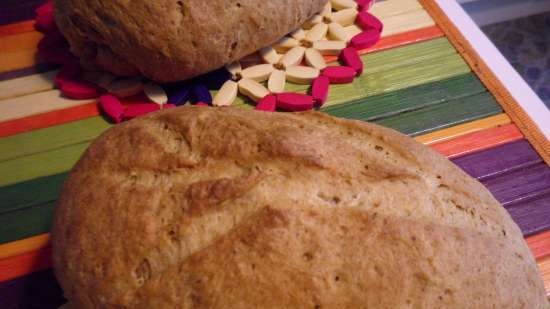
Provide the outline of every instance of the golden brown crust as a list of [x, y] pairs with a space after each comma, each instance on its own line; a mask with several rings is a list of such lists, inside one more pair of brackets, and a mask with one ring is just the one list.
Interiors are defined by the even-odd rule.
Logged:
[[239, 59], [259, 49], [272, 43], [302, 24], [315, 13], [319, 11], [327, 0], [274, 0], [268, 1], [246, 0], [214, 1], [193, 0], [175, 1], [158, 0], [154, 1], [140, 0], [129, 1], [77, 0], [55, 0], [57, 24], [70, 43], [72, 51], [82, 59], [84, 64], [93, 65], [120, 75], [133, 75], [139, 72], [151, 79], [162, 82], [182, 80], [219, 68], [225, 64]]
[[266, 113], [229, 108], [222, 109], [182, 107], [118, 125], [97, 139], [72, 171], [60, 197], [53, 230], [54, 262], [57, 276], [68, 298], [75, 308], [389, 308], [548, 308], [543, 286], [533, 259], [516, 225], [485, 188], [437, 153], [392, 130], [361, 122], [341, 120], [314, 112], [295, 114]]

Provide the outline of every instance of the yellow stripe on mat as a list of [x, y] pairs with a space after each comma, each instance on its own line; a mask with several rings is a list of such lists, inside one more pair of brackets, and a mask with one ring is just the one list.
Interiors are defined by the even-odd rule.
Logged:
[[61, 92], [57, 90], [49, 90], [49, 91], [32, 94], [15, 98], [0, 100], [0, 110], [3, 110], [0, 114], [0, 121], [3, 121], [20, 118], [31, 115], [57, 110], [80, 105], [88, 103], [95, 102], [95, 100], [78, 100], [68, 99], [61, 96]]
[[43, 234], [20, 240], [0, 245], [0, 260], [3, 259], [19, 255], [46, 247], [50, 244], [50, 234], [48, 233]]
[[424, 144], [427, 145], [452, 139], [467, 134], [498, 126], [507, 124], [511, 123], [511, 119], [505, 114], [500, 114], [498, 115], [492, 116], [482, 119], [473, 121], [437, 131], [423, 135], [415, 137], [415, 140]]
[[432, 26], [436, 25], [434, 21], [425, 10], [416, 10], [404, 14], [388, 17], [383, 20], [384, 28], [382, 33], [382, 37], [393, 35], [399, 33], [423, 28]]
[[389, 1], [376, 2], [374, 6], [368, 12], [376, 16], [381, 17], [381, 16], [386, 17], [398, 15], [417, 10], [424, 10], [420, 3], [416, 0], [393, 0]]
[[53, 89], [53, 82], [54, 78], [57, 73], [57, 69], [53, 71], [51, 71], [39, 74], [35, 74], [23, 77], [2, 81], [0, 81], [0, 100], [17, 97], [50, 90]]

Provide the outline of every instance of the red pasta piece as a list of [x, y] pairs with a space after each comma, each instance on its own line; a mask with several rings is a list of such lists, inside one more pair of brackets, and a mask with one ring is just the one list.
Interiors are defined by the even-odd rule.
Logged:
[[131, 104], [127, 106], [122, 116], [124, 120], [128, 120], [150, 113], [156, 111], [160, 109], [160, 107], [158, 104], [150, 103], [140, 103], [136, 104]]
[[362, 11], [357, 15], [356, 22], [360, 28], [361, 27], [363, 30], [367, 30], [374, 29], [378, 31], [378, 32], [382, 32], [383, 28], [383, 25], [381, 21], [375, 16], [366, 11]]
[[70, 81], [74, 81], [77, 77], [79, 74], [81, 70], [80, 65], [77, 64], [79, 63], [71, 63], [63, 66], [63, 68], [57, 73], [55, 77], [54, 82], [57, 87], [61, 89], [64, 82]]
[[370, 29], [362, 32], [358, 34], [351, 39], [351, 46], [354, 47], [359, 50], [364, 49], [371, 47], [377, 43], [379, 41], [380, 37], [380, 32], [375, 29]]
[[116, 123], [120, 123], [122, 120], [124, 111], [124, 107], [121, 103], [118, 98], [109, 94], [100, 96], [99, 103], [100, 108], [107, 116], [111, 120]]
[[208, 103], [204, 102], [197, 102], [197, 103], [193, 105], [197, 106], [201, 106], [208, 107], [209, 105]]
[[274, 112], [276, 110], [277, 102], [277, 96], [272, 94], [270, 94], [261, 99], [258, 103], [255, 108], [257, 110], [270, 112]]
[[323, 70], [323, 76], [326, 76], [329, 80], [331, 84], [342, 84], [351, 83], [354, 79], [356, 75], [356, 71], [353, 68], [345, 66], [329, 66]]
[[54, 18], [53, 11], [52, 9], [52, 12], [46, 12], [41, 14], [37, 14], [35, 18], [35, 28], [39, 31], [46, 33], [56, 30], [57, 28]]
[[360, 57], [358, 52], [355, 48], [351, 47], [348, 47], [343, 50], [342, 51], [340, 55], [340, 60], [347, 66], [352, 68], [356, 71], [357, 75], [357, 76], [362, 74], [363, 70], [363, 62]]
[[322, 106], [326, 101], [328, 96], [330, 85], [330, 81], [328, 77], [324, 76], [319, 76], [313, 81], [311, 90], [311, 94], [314, 100], [317, 105]]
[[371, 8], [374, 2], [374, 0], [356, 0], [357, 3], [360, 10], [364, 10], [365, 9], [367, 10]]
[[99, 94], [97, 87], [91, 83], [84, 81], [80, 81], [64, 80], [61, 84], [61, 91], [63, 95], [69, 98], [74, 99], [80, 100], [98, 98]]
[[312, 109], [314, 104], [314, 100], [312, 96], [298, 93], [285, 92], [287, 93], [283, 93], [277, 94], [277, 107], [287, 111], [304, 111]]
[[54, 10], [54, 8], [53, 1], [46, 1], [46, 2], [39, 6], [35, 9], [35, 13], [36, 15], [53, 14]]

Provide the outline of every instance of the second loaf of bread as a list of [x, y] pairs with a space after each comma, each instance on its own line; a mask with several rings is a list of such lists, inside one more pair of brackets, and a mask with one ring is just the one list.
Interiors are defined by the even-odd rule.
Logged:
[[56, 21], [59, 28], [70, 43], [72, 51], [89, 67], [97, 67], [121, 75], [141, 74], [156, 81], [165, 82], [187, 79], [220, 67], [227, 63], [237, 60], [253, 52], [274, 42], [301, 25], [310, 17], [322, 9], [327, 0], [272, 0], [268, 1], [254, 0], [185, 0], [179, 1], [157, 0], [110, 1], [90, 0], [55, 0]]

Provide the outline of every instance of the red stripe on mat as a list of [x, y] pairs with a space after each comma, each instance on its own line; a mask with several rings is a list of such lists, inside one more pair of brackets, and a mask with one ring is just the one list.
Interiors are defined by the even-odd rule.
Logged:
[[0, 137], [4, 137], [16, 134], [48, 127], [88, 118], [99, 115], [98, 107], [96, 103], [89, 103], [83, 105], [30, 116], [24, 118], [16, 119], [0, 123]]
[[34, 26], [35, 22], [34, 20], [29, 20], [27, 21], [19, 22], [0, 26], [0, 37], [10, 35], [18, 34], [28, 32], [35, 31], [35, 30]]
[[16, 256], [0, 260], [0, 282], [11, 280], [34, 272], [47, 269], [52, 267], [52, 255], [50, 246]]
[[491, 148], [500, 145], [521, 139], [524, 137], [516, 125], [512, 124], [508, 124], [506, 125], [500, 126], [464, 135], [448, 141], [432, 144], [431, 147], [445, 156], [449, 158], [452, 158]]

